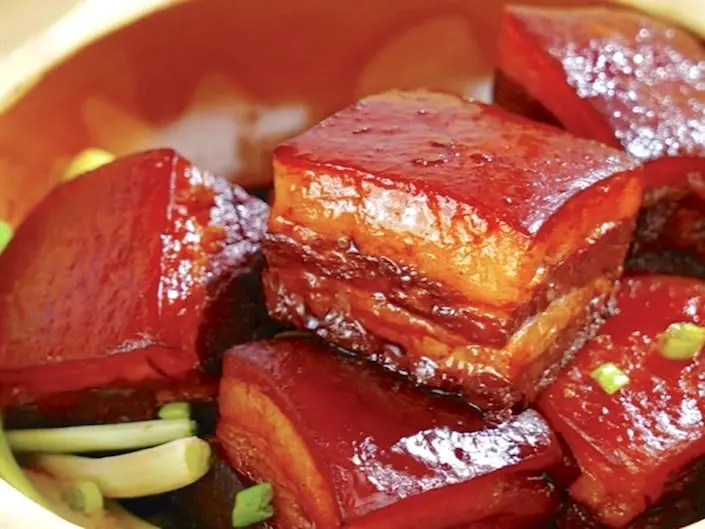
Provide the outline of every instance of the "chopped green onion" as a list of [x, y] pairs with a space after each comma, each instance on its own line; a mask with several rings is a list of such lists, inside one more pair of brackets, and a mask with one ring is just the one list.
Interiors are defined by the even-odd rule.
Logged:
[[613, 363], [604, 363], [592, 372], [590, 376], [596, 381], [607, 394], [611, 395], [617, 392], [629, 383], [630, 381], [629, 377], [617, 366]]
[[158, 414], [159, 418], [163, 420], [188, 419], [191, 417], [191, 410], [189, 402], [173, 402], [167, 404], [159, 409]]
[[14, 234], [13, 226], [6, 221], [0, 219], [0, 253], [2, 253], [11, 240]]
[[232, 523], [234, 528], [244, 528], [268, 519], [273, 516], [274, 510], [271, 503], [273, 496], [273, 488], [271, 484], [267, 483], [261, 483], [242, 490], [237, 493], [234, 506], [232, 513]]
[[111, 162], [115, 159], [114, 155], [102, 149], [96, 148], [87, 148], [74, 157], [66, 168], [62, 180], [65, 181], [70, 181], [81, 175], [98, 168]]
[[185, 419], [165, 421], [159, 420], [132, 422], [115, 424], [42, 429], [10, 430], [5, 433], [12, 452], [69, 453], [106, 452], [138, 449], [158, 445], [178, 439], [193, 436], [196, 431], [196, 422]]
[[94, 481], [105, 498], [134, 498], [159, 494], [179, 489], [194, 483], [209, 471], [211, 459], [211, 448], [207, 442], [196, 437], [189, 437], [158, 446], [120, 455], [100, 458], [91, 458], [71, 455], [49, 454], [38, 454], [29, 458], [29, 466], [42, 470], [62, 480]]
[[113, 520], [117, 522], [116, 526], [132, 529], [160, 529], [160, 528], [136, 516], [125, 508], [119, 503], [113, 500], [109, 500], [105, 502], [105, 510]]
[[93, 514], [102, 511], [104, 507], [104, 501], [103, 496], [98, 487], [94, 482], [88, 481], [81, 481], [71, 484], [62, 491], [62, 499], [72, 510], [88, 514]]
[[661, 334], [659, 342], [659, 349], [661, 353], [665, 358], [673, 360], [689, 360], [695, 358], [705, 345], [705, 327], [700, 326], [687, 322], [681, 323], [674, 323], [669, 326], [665, 332]]
[[0, 413], [0, 478], [4, 480], [14, 488], [36, 503], [48, 509], [49, 505], [45, 498], [39, 492], [18, 464], [14, 457], [3, 432], [3, 418]]

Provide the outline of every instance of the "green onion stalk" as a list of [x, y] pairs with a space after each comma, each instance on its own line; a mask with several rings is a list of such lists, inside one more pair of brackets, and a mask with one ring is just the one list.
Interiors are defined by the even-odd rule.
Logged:
[[3, 430], [3, 417], [0, 413], [0, 478], [4, 479], [10, 485], [17, 490], [36, 503], [49, 510], [52, 510], [49, 503], [39, 492], [31, 481], [24, 472], [15, 459], [7, 440]]
[[163, 444], [179, 439], [193, 436], [196, 432], [196, 423], [188, 419], [175, 419], [166, 421], [162, 420], [141, 421], [116, 424], [82, 426], [59, 428], [10, 430], [4, 433], [10, 448], [15, 453], [78, 453], [123, 451], [139, 449]]
[[61, 500], [65, 503], [74, 511], [83, 513], [89, 515], [103, 511], [104, 507], [104, 498], [97, 485], [90, 481], [80, 481], [71, 484], [63, 489], [61, 495]]
[[188, 437], [154, 447], [119, 455], [99, 458], [92, 458], [73, 455], [55, 454], [35, 454], [28, 457], [28, 467], [45, 471], [61, 480], [72, 481], [89, 481], [94, 483], [105, 498], [135, 498], [165, 493], [185, 487], [202, 478], [210, 470], [211, 458], [211, 448], [207, 442], [197, 437]]
[[619, 391], [630, 383], [630, 378], [614, 363], [609, 362], [601, 365], [592, 372], [590, 376], [594, 379], [607, 394], [612, 395]]
[[2, 253], [11, 240], [13, 236], [14, 232], [12, 225], [8, 222], [0, 218], [0, 254]]
[[659, 341], [659, 349], [661, 353], [665, 358], [673, 360], [691, 360], [698, 355], [705, 345], [705, 327], [699, 326], [689, 322], [684, 322], [680, 323], [674, 323], [669, 326], [665, 332], [661, 334]]
[[266, 520], [273, 516], [274, 509], [271, 503], [273, 498], [273, 488], [271, 484], [267, 483], [260, 483], [251, 487], [242, 490], [237, 493], [234, 506], [232, 513], [232, 523], [234, 528], [243, 528]]
[[191, 408], [189, 402], [172, 402], [161, 407], [158, 412], [159, 418], [163, 420], [186, 420], [191, 418]]
[[114, 161], [115, 157], [113, 154], [98, 148], [87, 148], [76, 155], [65, 169], [62, 179], [64, 181], [70, 181], [88, 172]]

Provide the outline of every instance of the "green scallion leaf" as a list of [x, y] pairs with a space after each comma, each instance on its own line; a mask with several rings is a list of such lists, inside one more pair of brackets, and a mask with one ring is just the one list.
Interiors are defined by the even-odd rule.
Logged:
[[700, 326], [687, 322], [674, 323], [669, 326], [665, 332], [661, 334], [659, 341], [659, 351], [665, 358], [673, 360], [689, 360], [695, 358], [700, 352], [705, 344], [705, 327]]
[[78, 453], [133, 450], [163, 444], [174, 440], [193, 436], [196, 431], [196, 422], [187, 419], [166, 421], [162, 420], [142, 421], [115, 424], [80, 426], [57, 428], [13, 430], [5, 432], [6, 440], [14, 453]]
[[273, 496], [273, 488], [271, 484], [267, 483], [261, 483], [242, 490], [237, 493], [234, 506], [232, 513], [232, 523], [234, 528], [244, 528], [268, 519], [273, 516], [274, 510], [271, 504]]
[[616, 393], [630, 382], [629, 378], [618, 366], [613, 363], [604, 363], [592, 372], [590, 376], [594, 379], [607, 394], [611, 395]]
[[9, 243], [13, 236], [14, 232], [13, 228], [7, 221], [0, 219], [0, 253], [2, 253], [5, 248]]
[[190, 419], [191, 415], [191, 408], [189, 402], [172, 402], [161, 407], [158, 412], [158, 417], [163, 420], [167, 420]]
[[74, 179], [81, 175], [98, 168], [111, 162], [115, 159], [114, 155], [102, 149], [96, 148], [87, 148], [74, 157], [66, 168], [62, 180], [69, 181]]

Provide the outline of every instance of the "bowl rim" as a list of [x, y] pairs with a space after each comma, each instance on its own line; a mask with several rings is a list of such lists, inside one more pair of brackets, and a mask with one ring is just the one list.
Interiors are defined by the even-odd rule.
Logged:
[[[191, 0], [122, 0], [118, 2], [106, 2], [102, 0], [79, 0], [73, 7], [48, 26], [0, 59], [0, 117], [11, 108], [49, 72], [76, 52], [142, 18]], [[0, 478], [0, 526], [15, 529], [34, 529], [38, 527], [49, 529], [82, 529], [77, 525], [71, 523], [32, 501]], [[693, 6], [705, 6], [705, 0], [688, 0], [676, 2], [669, 0], [610, 0], [618, 4], [639, 9], [683, 26], [705, 40], [705, 9], [693, 10]], [[683, 528], [684, 529], [705, 529], [705, 519]]]
[[34, 502], [15, 489], [2, 479], [0, 479], [0, 526], [15, 529], [35, 529], [40, 527], [47, 529], [82, 529], [81, 527], [67, 521]]
[[159, 11], [173, 7], [190, 0], [121, 0], [117, 2], [105, 2], [105, 0], [79, 0], [74, 6], [48, 26], [26, 40], [6, 55], [0, 58], [0, 116], [16, 103], [50, 71], [79, 50], [136, 21]]

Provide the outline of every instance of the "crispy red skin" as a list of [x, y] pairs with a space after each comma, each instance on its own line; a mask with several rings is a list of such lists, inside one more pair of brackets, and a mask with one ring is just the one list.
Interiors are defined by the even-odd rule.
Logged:
[[[645, 186], [647, 190], [664, 186], [683, 187], [702, 193], [705, 164], [705, 113], [705, 91], [700, 88], [705, 79], [705, 51], [697, 40], [684, 30], [664, 24], [643, 14], [613, 8], [551, 9], [512, 5], [505, 12], [499, 39], [499, 71], [511, 81], [519, 85], [572, 133], [622, 148], [639, 161], [648, 162], [645, 168]], [[500, 94], [498, 101], [509, 108], [522, 102], [503, 100]]]
[[266, 228], [267, 206], [235, 185], [198, 170], [171, 150], [159, 150], [126, 157], [55, 189], [24, 222], [0, 259], [0, 399], [0, 405], [16, 404], [61, 392], [114, 385], [161, 383], [189, 378], [207, 357], [251, 336], [260, 310], [252, 306], [260, 296], [254, 271], [259, 265], [259, 241]]
[[[535, 411], [528, 411], [494, 427], [482, 420], [477, 412], [460, 401], [422, 392], [401, 378], [352, 358], [342, 356], [302, 338], [282, 338], [237, 346], [226, 353], [221, 388], [219, 439], [227, 451], [229, 442], [226, 432], [231, 415], [247, 411], [234, 409], [224, 401], [223, 387], [234, 384], [252, 384], [274, 402], [304, 441], [337, 504], [341, 524], [355, 528], [410, 527], [476, 527], [470, 523], [505, 514], [520, 521], [545, 517], [554, 505], [553, 490], [536, 477], [536, 472], [557, 462], [561, 457], [560, 448], [543, 419]], [[435, 509], [438, 504], [452, 505], [447, 511]], [[256, 479], [256, 469], [242, 469]], [[269, 453], [258, 453], [253, 457], [268, 459]]]
[[[537, 406], [570, 447], [584, 475], [571, 486], [572, 497], [584, 504], [606, 524], [613, 527], [621, 527], [659, 501], [670, 478], [690, 461], [705, 454], [705, 402], [703, 391], [705, 387], [705, 358], [701, 355], [693, 361], [668, 361], [658, 351], [657, 338], [671, 323], [686, 321], [702, 323], [705, 316], [705, 283], [694, 279], [655, 275], [644, 275], [625, 278], [617, 297], [618, 314], [606, 322], [599, 337], [589, 342], [578, 354], [574, 362], [545, 393]], [[589, 374], [604, 362], [615, 362], [632, 380], [618, 393], [609, 396], [592, 379]]]

